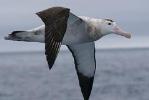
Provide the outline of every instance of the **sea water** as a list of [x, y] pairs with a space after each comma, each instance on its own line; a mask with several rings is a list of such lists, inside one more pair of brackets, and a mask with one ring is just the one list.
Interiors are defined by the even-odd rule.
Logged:
[[[61, 51], [58, 57], [53, 68], [49, 71], [44, 52], [28, 52], [6, 53], [0, 53], [0, 100], [83, 100], [82, 94], [81, 94], [77, 77], [74, 64], [73, 59], [70, 52], [66, 51]], [[149, 100], [149, 49], [116, 49], [112, 50], [96, 50], [96, 57], [97, 67], [94, 84], [90, 100]]]

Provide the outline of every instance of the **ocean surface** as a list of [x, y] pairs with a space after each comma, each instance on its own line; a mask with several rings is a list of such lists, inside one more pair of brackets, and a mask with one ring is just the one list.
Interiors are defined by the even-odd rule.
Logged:
[[[49, 71], [44, 52], [18, 52], [0, 53], [0, 100], [83, 100], [82, 94], [81, 94], [76, 73], [72, 57], [70, 52], [66, 51], [61, 51], [52, 70]], [[97, 67], [94, 84], [90, 100], [149, 100], [149, 49], [112, 49], [106, 50], [97, 50], [96, 53]]]

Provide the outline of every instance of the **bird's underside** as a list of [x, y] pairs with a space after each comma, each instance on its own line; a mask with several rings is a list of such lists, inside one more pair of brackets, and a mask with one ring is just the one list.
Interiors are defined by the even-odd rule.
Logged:
[[[85, 22], [80, 18], [69, 12], [71, 11], [67, 8], [59, 7], [54, 7], [49, 9], [37, 13], [37, 14], [42, 20], [45, 24], [45, 47], [46, 51], [45, 52], [49, 67], [51, 69], [54, 63], [59, 51], [61, 44], [63, 44], [67, 45], [67, 46], [71, 52], [74, 58], [75, 65], [77, 72], [81, 89], [82, 93], [84, 97], [84, 100], [89, 100], [90, 95], [92, 88], [96, 66], [95, 55], [95, 44], [89, 39], [89, 35], [87, 33], [86, 27], [87, 27]], [[71, 35], [70, 33], [71, 31]]]
[[91, 43], [87, 43], [70, 46], [67, 46], [71, 52], [74, 58], [75, 67], [78, 75], [79, 82], [83, 96], [84, 96], [84, 100], [89, 100], [89, 99], [91, 92], [93, 84], [95, 71], [96, 70], [96, 66], [95, 51], [95, 46], [94, 42], [89, 42]]

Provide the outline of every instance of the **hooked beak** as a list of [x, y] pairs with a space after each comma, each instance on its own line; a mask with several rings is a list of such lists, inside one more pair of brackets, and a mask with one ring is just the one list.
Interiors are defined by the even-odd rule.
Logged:
[[131, 37], [131, 33], [123, 31], [122, 29], [117, 26], [111, 31], [114, 33], [125, 37], [130, 39]]

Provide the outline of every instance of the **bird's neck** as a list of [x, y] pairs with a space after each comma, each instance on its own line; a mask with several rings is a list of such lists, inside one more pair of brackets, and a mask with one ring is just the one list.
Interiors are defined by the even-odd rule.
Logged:
[[97, 40], [101, 38], [103, 35], [101, 32], [101, 28], [100, 30], [101, 26], [100, 28], [102, 21], [102, 19], [91, 18], [87, 17], [83, 17], [82, 19], [83, 19], [87, 22], [89, 31], [90, 37], [94, 39], [92, 40]]

